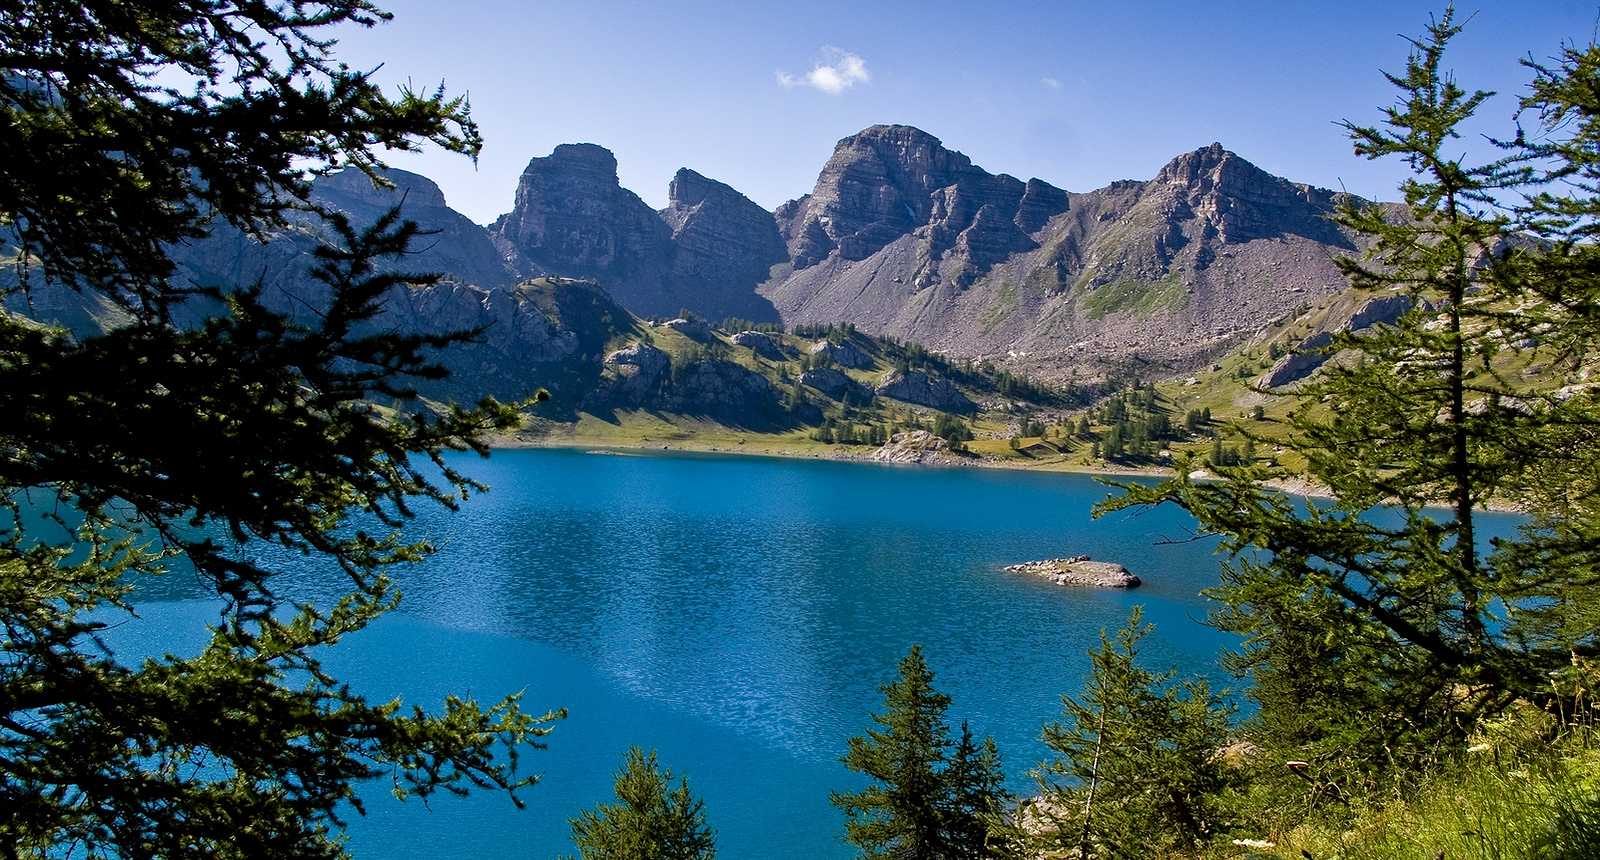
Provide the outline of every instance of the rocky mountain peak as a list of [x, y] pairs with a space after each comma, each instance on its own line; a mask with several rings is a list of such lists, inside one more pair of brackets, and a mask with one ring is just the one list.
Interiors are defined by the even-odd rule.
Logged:
[[[877, 124], [839, 141], [809, 196], [781, 207], [777, 214], [796, 270], [810, 267], [835, 254], [844, 261], [860, 261], [913, 232], [921, 239], [917, 283], [925, 286], [938, 280], [940, 271], [963, 283], [1005, 255], [1029, 248], [1028, 235], [1067, 207], [1066, 194], [1042, 182], [1032, 186], [1032, 195], [1023, 205], [1029, 186], [1011, 176], [988, 174], [962, 153], [946, 148], [938, 138], [912, 126]], [[964, 258], [945, 266], [944, 257], [953, 250]]]
[[670, 182], [668, 189], [669, 204], [663, 215], [670, 218], [667, 213], [675, 213], [703, 204], [709, 199], [718, 202], [743, 201], [755, 205], [732, 187], [718, 181], [710, 179], [695, 171], [685, 167], [678, 170]]
[[1194, 217], [1202, 219], [1223, 243], [1239, 243], [1293, 232], [1331, 245], [1340, 243], [1337, 231], [1327, 219], [1335, 200], [1334, 192], [1299, 184], [1274, 176], [1216, 142], [1180, 156], [1166, 164], [1148, 186], [1147, 193], [1170, 199], [1169, 214], [1179, 220]]
[[664, 253], [670, 232], [655, 212], [636, 195], [619, 186], [616, 157], [608, 150], [595, 144], [561, 144], [549, 156], [532, 158], [520, 178], [512, 211], [502, 217], [490, 228], [495, 240], [522, 275], [557, 274], [599, 279], [627, 303], [635, 298], [643, 305], [644, 291], [656, 285], [639, 283], [641, 275], [650, 274]]
[[588, 173], [597, 181], [617, 183], [617, 158], [608, 148], [592, 143], [559, 144], [547, 158], [532, 158], [525, 172], [541, 169], [558, 169], [574, 173]]
[[323, 197], [362, 205], [387, 207], [403, 200], [408, 207], [446, 207], [445, 196], [437, 184], [421, 175], [393, 168], [382, 169], [378, 175], [393, 186], [384, 188], [359, 169], [347, 168], [315, 179], [314, 192]]
[[704, 312], [766, 320], [776, 316], [769, 305], [753, 292], [756, 286], [767, 279], [770, 267], [787, 259], [787, 251], [773, 215], [726, 184], [708, 178], [685, 167], [676, 173], [669, 186], [669, 205], [658, 214], [671, 231], [671, 249], [666, 261], [666, 279], [683, 295], [694, 298], [683, 305]]
[[1176, 183], [1190, 185], [1198, 183], [1202, 177], [1210, 174], [1224, 163], [1239, 160], [1252, 169], [1255, 167], [1223, 147], [1219, 142], [1214, 142], [1206, 146], [1178, 155], [1163, 166], [1153, 181], [1157, 183]]
[[[488, 288], [510, 285], [516, 278], [482, 228], [447, 206], [445, 197], [438, 185], [424, 176], [393, 168], [384, 169], [378, 175], [390, 185], [382, 186], [358, 169], [348, 168], [317, 178], [312, 185], [312, 200], [342, 212], [358, 230], [374, 223], [393, 207], [400, 206], [401, 216], [417, 223], [428, 235], [413, 242], [412, 253], [399, 260], [383, 261], [383, 267], [409, 272], [437, 272], [466, 283]], [[214, 248], [206, 264], [213, 267], [223, 262]], [[233, 253], [237, 261], [250, 255], [238, 246]], [[319, 229], [314, 219], [307, 225]]]

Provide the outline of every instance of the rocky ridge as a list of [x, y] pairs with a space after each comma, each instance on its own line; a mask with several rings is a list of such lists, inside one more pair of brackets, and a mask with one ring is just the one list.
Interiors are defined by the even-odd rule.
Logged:
[[[380, 183], [349, 169], [315, 181], [312, 197], [365, 227], [395, 203], [426, 230], [415, 251], [390, 268], [444, 273], [457, 318], [473, 315], [469, 305], [515, 305], [514, 297], [483, 297], [538, 275], [598, 282], [628, 312], [651, 319], [677, 316], [682, 308], [708, 319], [852, 324], [865, 333], [914, 341], [951, 356], [987, 359], [1040, 377], [1089, 381], [1132, 369], [1146, 378], [1190, 373], [1306, 306], [1345, 288], [1332, 258], [1362, 249], [1328, 218], [1348, 197], [1275, 177], [1215, 143], [1175, 157], [1147, 181], [1122, 181], [1082, 194], [986, 171], [930, 134], [908, 126], [873, 126], [839, 141], [809, 193], [769, 213], [729, 186], [684, 168], [671, 179], [667, 207], [657, 212], [618, 182], [616, 156], [596, 144], [564, 144], [527, 163], [511, 210], [485, 229], [450, 209], [436, 184], [418, 175], [388, 170]], [[309, 252], [328, 235], [318, 224], [303, 219], [260, 242], [226, 225], [173, 251], [185, 280], [230, 288], [257, 282], [280, 308], [315, 306], [318, 286], [306, 277]], [[70, 297], [39, 296], [34, 311], [83, 329], [105, 314]], [[939, 402], [937, 391], [923, 397], [914, 379], [895, 383], [914, 402]], [[848, 369], [851, 356], [827, 356]]]

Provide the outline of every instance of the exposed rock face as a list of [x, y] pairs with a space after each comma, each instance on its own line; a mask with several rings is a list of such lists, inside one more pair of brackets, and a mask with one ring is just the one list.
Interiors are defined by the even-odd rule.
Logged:
[[1261, 386], [1267, 388], [1276, 388], [1293, 383], [1305, 378], [1325, 363], [1329, 357], [1325, 350], [1332, 340], [1332, 336], [1327, 332], [1316, 332], [1306, 338], [1289, 353], [1281, 358], [1259, 381]]
[[733, 343], [748, 348], [761, 357], [776, 361], [788, 358], [787, 350], [779, 340], [766, 332], [754, 331], [744, 331], [732, 335], [731, 339]]
[[1066, 194], [1037, 180], [1032, 188], [1009, 176], [995, 176], [975, 167], [965, 155], [945, 148], [934, 136], [910, 126], [874, 126], [840, 141], [810, 194], [779, 209], [778, 215], [795, 269], [800, 271], [834, 256], [846, 261], [863, 261], [901, 237], [916, 233], [920, 240], [916, 277], [931, 283], [947, 252], [955, 252], [950, 268], [958, 279], [969, 279], [1010, 253], [1034, 247], [1027, 233], [1067, 207]]
[[1345, 328], [1349, 331], [1359, 331], [1375, 325], [1391, 325], [1412, 309], [1414, 301], [1410, 295], [1404, 294], [1375, 297], [1362, 304], [1351, 317]]
[[776, 318], [769, 303], [754, 294], [754, 286], [766, 278], [770, 265], [786, 258], [770, 215], [729, 187], [681, 169], [670, 185], [671, 205], [659, 214], [618, 183], [616, 157], [608, 150], [593, 144], [562, 144], [546, 157], [532, 159], [521, 177], [512, 211], [498, 219], [489, 230], [510, 265], [524, 273], [551, 273], [593, 278], [605, 284], [629, 310], [644, 316], [664, 316], [685, 308], [710, 317], [743, 316], [764, 321]]
[[[1300, 381], [1322, 366], [1332, 357], [1327, 350], [1333, 339], [1331, 332], [1319, 331], [1308, 336], [1287, 355], [1283, 357], [1257, 381], [1265, 388], [1276, 388]], [[1391, 325], [1412, 309], [1415, 303], [1411, 296], [1403, 294], [1372, 297], [1357, 308], [1343, 326], [1343, 330], [1349, 332], [1361, 331], [1379, 325]]]
[[924, 430], [895, 432], [884, 445], [870, 455], [869, 459], [876, 462], [914, 464], [922, 463], [953, 464], [962, 462], [961, 458], [951, 451], [946, 440]]
[[588, 406], [608, 406], [628, 408], [642, 406], [656, 396], [664, 384], [670, 364], [669, 356], [659, 349], [646, 343], [636, 342], [605, 355], [599, 386], [586, 400]]
[[874, 366], [873, 358], [849, 339], [836, 343], [826, 340], [815, 342], [809, 349], [809, 354], [814, 357], [824, 357], [832, 362], [851, 369], [865, 369]]
[[1339, 197], [1331, 191], [1295, 184], [1266, 172], [1223, 148], [1219, 142], [1180, 156], [1168, 163], [1150, 184], [1149, 201], [1161, 203], [1170, 215], [1197, 218], [1204, 226], [1196, 238], [1206, 240], [1211, 233], [1221, 244], [1238, 244], [1295, 233], [1328, 245], [1346, 245], [1336, 226], [1325, 217]]
[[1023, 573], [1044, 578], [1057, 585], [1108, 588], [1133, 588], [1141, 585], [1141, 580], [1120, 564], [1094, 561], [1085, 556], [1045, 560], [1012, 565], [1003, 568], [1006, 572]]
[[835, 368], [814, 368], [803, 373], [800, 378], [801, 383], [821, 392], [832, 399], [842, 401], [848, 398], [851, 403], [860, 405], [868, 402], [872, 396], [872, 391]]
[[573, 407], [595, 385], [603, 343], [632, 326], [630, 316], [601, 289], [591, 282], [545, 279], [496, 290], [451, 283], [393, 290], [376, 325], [411, 332], [482, 329], [478, 343], [458, 344], [439, 356], [452, 375], [442, 382], [422, 384], [423, 393], [471, 401], [487, 393], [512, 402], [544, 387], [552, 397], [554, 411]]
[[[492, 289], [510, 288], [517, 281], [482, 228], [448, 207], [439, 188], [425, 177], [399, 170], [387, 170], [381, 175], [394, 186], [381, 188], [359, 170], [347, 169], [313, 181], [312, 200], [341, 212], [356, 230], [367, 228], [394, 207], [423, 231], [405, 257], [375, 260], [378, 269], [389, 272], [442, 274], [446, 281]], [[310, 216], [299, 216], [261, 242], [226, 223], [218, 222], [209, 235], [171, 247], [170, 254], [179, 268], [178, 280], [228, 291], [260, 283], [267, 303], [294, 316], [320, 304], [323, 288], [308, 276], [315, 262], [311, 255], [321, 242], [335, 239], [325, 224]]]
[[776, 216], [791, 251], [792, 266], [761, 287], [788, 323], [850, 322], [871, 333], [907, 338], [954, 355], [1005, 358], [1038, 374], [1092, 378], [1134, 361], [1175, 375], [1204, 365], [1297, 307], [1346, 287], [1331, 257], [1360, 249], [1328, 219], [1342, 195], [1278, 179], [1215, 143], [1175, 158], [1147, 182], [1124, 181], [1090, 193], [1071, 194], [1034, 179], [1026, 183], [985, 172], [929, 135], [903, 127], [881, 125], [841, 141], [810, 194], [779, 208]]
[[619, 187], [615, 157], [608, 149], [592, 144], [562, 144], [546, 157], [534, 157], [521, 175], [512, 211], [498, 219], [491, 228], [493, 237], [512, 264], [526, 274], [549, 273], [598, 279], [629, 309], [645, 315], [675, 312], [662, 280], [663, 263], [670, 250], [670, 229], [636, 194]]
[[733, 426], [756, 426], [775, 420], [781, 412], [778, 393], [767, 378], [730, 361], [709, 359], [695, 362], [677, 371], [662, 404], [668, 411], [705, 416]]
[[518, 280], [482, 227], [447, 206], [444, 195], [435, 183], [423, 176], [396, 169], [385, 170], [381, 176], [393, 183], [394, 188], [381, 188], [359, 170], [346, 169], [316, 180], [313, 184], [313, 201], [336, 208], [346, 214], [357, 228], [372, 224], [393, 206], [400, 206], [402, 216], [416, 222], [425, 233], [414, 243], [413, 254], [387, 264], [404, 271], [433, 272], [447, 275], [452, 280], [486, 288], [508, 287]]
[[671, 250], [666, 277], [676, 294], [692, 298], [695, 304], [687, 306], [719, 309], [719, 316], [741, 316], [762, 320], [775, 318], [770, 304], [755, 294], [755, 286], [768, 279], [771, 267], [788, 259], [787, 251], [771, 214], [728, 186], [685, 168], [678, 171], [669, 185], [669, 205], [658, 214], [671, 230]]
[[675, 367], [666, 353], [650, 344], [636, 342], [605, 355], [597, 384], [584, 402], [583, 409], [599, 412], [611, 409], [647, 408], [682, 414], [704, 416], [734, 426], [759, 426], [778, 420], [782, 411], [777, 392], [767, 378], [730, 361], [718, 359], [702, 359], [681, 367]]
[[697, 319], [677, 318], [661, 323], [663, 327], [670, 329], [692, 339], [703, 342], [709, 341], [712, 337], [711, 330], [707, 324]]
[[975, 405], [950, 380], [920, 371], [903, 372], [893, 369], [875, 388], [875, 394], [913, 404], [926, 406], [948, 412], [967, 413], [974, 411]]

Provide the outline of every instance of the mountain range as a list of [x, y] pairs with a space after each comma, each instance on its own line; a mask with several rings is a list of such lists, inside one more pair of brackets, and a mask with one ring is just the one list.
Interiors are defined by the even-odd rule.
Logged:
[[[613, 153], [593, 143], [565, 144], [530, 162], [520, 177], [512, 210], [485, 226], [450, 209], [436, 183], [413, 173], [389, 169], [385, 188], [352, 169], [316, 179], [314, 200], [345, 212], [359, 227], [395, 204], [429, 233], [396, 268], [444, 273], [443, 282], [395, 296], [387, 315], [392, 326], [436, 327], [443, 323], [485, 326], [485, 344], [457, 369], [486, 391], [508, 395], [529, 386], [529, 366], [555, 360], [601, 335], [578, 332], [516, 285], [540, 276], [592, 280], [633, 316], [660, 319], [688, 314], [786, 325], [848, 323], [864, 333], [914, 341], [952, 357], [991, 360], [1044, 379], [1097, 379], [1132, 368], [1145, 377], [1173, 376], [1207, 363], [1303, 307], [1346, 288], [1333, 260], [1362, 249], [1329, 218], [1347, 196], [1273, 176], [1216, 143], [1176, 156], [1147, 181], [1121, 181], [1084, 193], [986, 171], [923, 130], [879, 124], [839, 141], [810, 192], [769, 212], [729, 186], [684, 168], [670, 182], [667, 207], [658, 211], [620, 185]], [[259, 241], [227, 226], [172, 251], [185, 279], [220, 286], [260, 281], [281, 308], [305, 306], [307, 254], [323, 236], [309, 219]], [[94, 313], [46, 298], [30, 311], [78, 327]]]

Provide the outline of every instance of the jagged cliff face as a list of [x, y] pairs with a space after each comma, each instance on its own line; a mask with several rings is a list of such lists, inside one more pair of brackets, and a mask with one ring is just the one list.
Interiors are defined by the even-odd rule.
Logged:
[[[356, 230], [368, 227], [397, 205], [402, 217], [415, 222], [424, 233], [413, 243], [412, 252], [401, 258], [375, 261], [380, 268], [390, 271], [440, 274], [449, 282], [494, 289], [510, 287], [517, 280], [482, 227], [448, 207], [438, 186], [421, 175], [393, 169], [383, 172], [390, 187], [382, 187], [358, 170], [345, 170], [316, 180], [312, 186], [311, 202], [341, 212]], [[318, 287], [307, 275], [314, 262], [310, 255], [320, 242], [334, 238], [318, 218], [308, 215], [292, 218], [290, 223], [261, 242], [226, 224], [218, 223], [208, 236], [170, 249], [183, 281], [226, 290], [260, 283], [268, 300], [292, 309], [318, 293]]]
[[901, 126], [877, 126], [840, 141], [811, 194], [781, 207], [776, 214], [793, 262], [762, 287], [786, 322], [850, 322], [867, 331], [914, 339], [954, 354], [1006, 359], [1048, 376], [1098, 376], [1132, 363], [1149, 375], [1180, 371], [1207, 360], [1305, 302], [1345, 287], [1332, 258], [1358, 249], [1328, 218], [1340, 200], [1337, 195], [1272, 176], [1216, 144], [1177, 157], [1148, 182], [1120, 182], [1094, 192], [1071, 194], [1042, 182], [989, 174], [921, 131]]
[[661, 300], [660, 261], [667, 252], [670, 235], [667, 226], [638, 196], [618, 185], [617, 162], [610, 151], [592, 144], [566, 144], [557, 147], [550, 156], [532, 159], [520, 178], [513, 209], [490, 226], [493, 238], [513, 267], [525, 275], [551, 274], [602, 279], [624, 303], [641, 307]]
[[[974, 166], [966, 156], [944, 148], [937, 138], [908, 126], [875, 126], [841, 141], [823, 168], [812, 193], [779, 209], [777, 214], [796, 272], [835, 258], [852, 262], [865, 260], [908, 234], [918, 239], [919, 270], [912, 275], [916, 284], [924, 287], [944, 276], [963, 283], [1010, 255], [1036, 247], [1028, 235], [1066, 207], [1066, 193], [1038, 180], [1026, 184], [1007, 175], [994, 176]], [[947, 257], [952, 264], [944, 273], [939, 270]]]
[[755, 287], [766, 280], [773, 266], [788, 260], [787, 249], [771, 214], [732, 188], [686, 168], [678, 171], [669, 185], [669, 205], [658, 214], [670, 229], [671, 251], [666, 264], [666, 280], [683, 306], [714, 319], [735, 316], [764, 321], [777, 318], [770, 304], [755, 293]]
[[670, 186], [671, 204], [659, 214], [619, 184], [616, 159], [610, 151], [593, 144], [559, 145], [550, 156], [532, 159], [520, 179], [513, 209], [488, 228], [509, 266], [523, 276], [546, 274], [592, 278], [602, 283], [631, 310], [644, 316], [669, 316], [685, 308], [712, 318], [743, 316], [764, 321], [777, 319], [774, 310], [754, 290], [772, 264], [785, 258], [770, 214], [732, 189], [686, 169], [680, 171]]

